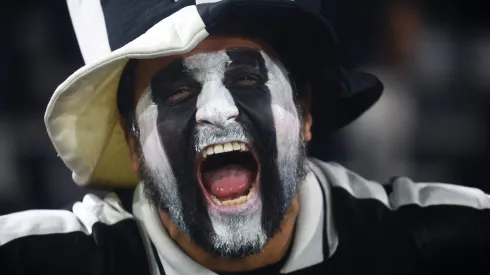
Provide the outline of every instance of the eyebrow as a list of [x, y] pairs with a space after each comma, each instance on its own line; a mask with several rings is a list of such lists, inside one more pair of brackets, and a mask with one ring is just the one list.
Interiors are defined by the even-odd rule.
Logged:
[[183, 66], [182, 61], [181, 59], [178, 59], [171, 62], [167, 65], [165, 67], [161, 68], [152, 76], [151, 81], [152, 82], [158, 81], [157, 82], [167, 81], [170, 79], [181, 77], [184, 75], [188, 75], [189, 71]]
[[[230, 63], [226, 64], [227, 68], [226, 71], [232, 71], [237, 69], [254, 68], [260, 68], [263, 62], [263, 58], [260, 50], [255, 49], [246, 47], [235, 47], [224, 49], [229, 58]], [[184, 66], [183, 61], [186, 58], [179, 58], [171, 62], [166, 66], [162, 68], [152, 77], [151, 82], [157, 82], [168, 81], [172, 79], [176, 80], [182, 77], [191, 76], [191, 72]]]
[[235, 47], [226, 49], [226, 52], [229, 57], [231, 62], [228, 66], [229, 67], [254, 66], [258, 66], [263, 58], [259, 50], [243, 47]]
[[165, 94], [177, 86], [191, 83], [195, 83], [196, 81], [182, 63], [182, 60], [178, 59], [173, 61], [166, 66], [162, 68], [151, 78], [150, 83], [154, 92]]

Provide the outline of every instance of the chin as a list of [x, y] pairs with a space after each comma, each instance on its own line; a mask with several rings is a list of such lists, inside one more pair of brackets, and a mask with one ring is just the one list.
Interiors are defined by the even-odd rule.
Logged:
[[[187, 146], [178, 151], [190, 152], [183, 155], [175, 154], [176, 159], [168, 159], [179, 169], [173, 168], [175, 178], [161, 177], [157, 164], [142, 161], [144, 184], [149, 198], [165, 212], [178, 228], [196, 244], [209, 253], [218, 256], [229, 258], [238, 258], [260, 253], [278, 230], [298, 185], [301, 180], [301, 174], [302, 158], [294, 157], [280, 163], [276, 158], [277, 154], [275, 140], [247, 138], [260, 136], [253, 132], [245, 134], [246, 130], [234, 130], [240, 134], [215, 135], [211, 134], [199, 135], [210, 138], [185, 142]], [[177, 165], [179, 157], [184, 159]], [[291, 148], [294, 152], [300, 147]]]

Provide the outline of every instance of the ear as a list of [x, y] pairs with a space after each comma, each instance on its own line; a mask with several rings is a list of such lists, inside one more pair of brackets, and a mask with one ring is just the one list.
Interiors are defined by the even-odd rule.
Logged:
[[311, 128], [312, 124], [312, 117], [310, 113], [308, 113], [305, 118], [304, 134], [304, 138], [306, 142], [309, 142], [312, 138]]
[[137, 173], [139, 170], [139, 159], [136, 148], [136, 142], [133, 136], [129, 132], [127, 121], [127, 120], [124, 116], [120, 115], [120, 117], [119, 121], [122, 128], [124, 132], [126, 141], [128, 146], [131, 160], [132, 168], [133, 172]]

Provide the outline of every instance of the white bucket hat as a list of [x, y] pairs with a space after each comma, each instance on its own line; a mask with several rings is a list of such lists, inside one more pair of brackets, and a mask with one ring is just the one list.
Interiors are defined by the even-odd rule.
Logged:
[[86, 64], [74, 73], [57, 88], [48, 105], [45, 116], [47, 131], [59, 156], [73, 173], [73, 180], [80, 186], [104, 189], [134, 187], [139, 180], [131, 168], [130, 156], [123, 129], [119, 122], [120, 113], [117, 104], [118, 88], [122, 71], [130, 59], [144, 59], [184, 54], [190, 51], [209, 35], [218, 34], [240, 35], [259, 38], [267, 43], [284, 59], [284, 63], [294, 72], [309, 77], [313, 100], [311, 112], [315, 120], [313, 132], [323, 132], [335, 130], [351, 122], [372, 105], [381, 96], [382, 86], [376, 77], [363, 73], [344, 72], [339, 64], [335, 36], [328, 23], [315, 10], [321, 2], [315, 0], [302, 3], [285, 0], [100, 0], [67, 0], [69, 11], [82, 54]]

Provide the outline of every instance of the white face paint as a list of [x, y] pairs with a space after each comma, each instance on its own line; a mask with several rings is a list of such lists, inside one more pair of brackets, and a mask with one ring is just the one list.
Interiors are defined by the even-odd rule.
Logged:
[[[193, 76], [202, 86], [201, 92], [198, 97], [197, 104], [196, 120], [199, 124], [196, 143], [200, 150], [209, 145], [235, 141], [248, 141], [241, 126], [235, 120], [239, 113], [230, 91], [224, 86], [223, 81], [226, 66], [231, 60], [224, 50], [219, 52], [198, 54], [185, 59], [183, 63], [185, 67], [191, 71]], [[262, 203], [259, 198], [253, 207], [244, 212], [233, 215], [224, 215], [210, 207], [208, 211], [214, 232], [213, 245], [216, 250], [225, 252], [232, 251], [238, 251], [245, 246], [256, 246], [261, 247], [266, 243], [267, 238], [261, 224], [262, 212]], [[227, 127], [225, 131], [218, 130]]]
[[227, 135], [213, 135], [214, 131], [209, 129], [216, 127], [223, 128], [235, 122], [235, 119], [239, 113], [232, 96], [226, 87], [222, 84], [226, 64], [231, 61], [225, 51], [219, 51], [211, 53], [198, 54], [188, 57], [183, 60], [183, 64], [188, 70], [192, 72], [193, 77], [202, 85], [202, 90], [198, 97], [196, 106], [197, 110], [196, 115], [196, 120], [198, 124], [199, 133], [196, 141], [197, 151], [202, 151], [207, 145], [225, 143], [231, 141], [247, 141], [242, 127], [238, 125], [233, 131], [228, 131]]
[[[198, 152], [210, 145], [234, 141], [248, 142], [244, 127], [235, 120], [240, 115], [232, 94], [223, 83], [226, 68], [232, 61], [226, 51], [222, 50], [217, 52], [197, 54], [186, 58], [182, 62], [185, 69], [201, 86], [196, 105], [196, 125], [195, 147]], [[288, 199], [282, 207], [287, 208], [300, 182], [298, 171], [305, 167], [298, 167], [298, 160], [301, 156], [300, 150], [302, 142], [300, 130], [301, 123], [298, 112], [293, 99], [293, 92], [284, 68], [280, 63], [273, 60], [263, 52], [261, 52], [267, 71], [268, 81], [265, 83], [270, 92], [271, 108], [272, 117], [276, 135], [277, 160], [277, 167], [283, 187], [284, 197]], [[137, 105], [136, 112], [136, 117], [140, 133], [140, 140], [143, 157], [150, 176], [156, 181], [162, 201], [165, 201], [171, 218], [183, 232], [188, 232], [184, 221], [182, 199], [178, 190], [178, 180], [173, 173], [168, 157], [162, 145], [162, 140], [157, 125], [158, 107], [152, 100], [151, 88], [147, 88]], [[264, 203], [259, 196], [250, 207], [231, 211], [209, 206], [208, 211], [214, 234], [210, 242], [216, 251], [222, 251], [225, 255], [229, 252], [238, 251], [245, 247], [253, 247], [260, 249], [264, 247], [268, 239], [262, 224], [263, 207]]]
[[143, 160], [146, 165], [147, 171], [153, 179], [157, 181], [157, 185], [160, 190], [159, 194], [162, 196], [161, 200], [167, 202], [169, 214], [182, 231], [186, 231], [186, 227], [182, 215], [182, 205], [180, 200], [175, 199], [179, 197], [177, 185], [177, 181], [172, 171], [165, 149], [163, 148], [157, 126], [158, 108], [151, 98], [151, 89], [149, 86], [141, 96], [136, 107], [136, 119], [138, 126], [140, 142]]
[[185, 67], [189, 69], [196, 80], [202, 84], [202, 89], [197, 101], [197, 106], [196, 121], [201, 124], [211, 124], [217, 127], [225, 127], [228, 123], [233, 122], [238, 115], [239, 111], [234, 102], [232, 95], [222, 83], [226, 65], [230, 60], [225, 51], [217, 51], [219, 52], [199, 54], [186, 58], [183, 63]]
[[[296, 182], [296, 170], [305, 168], [290, 165], [296, 163], [293, 161], [299, 157], [300, 152], [295, 150], [290, 150], [292, 145], [296, 149], [301, 143], [301, 123], [298, 111], [294, 102], [293, 95], [293, 91], [287, 75], [287, 71], [281, 63], [277, 61], [273, 61], [266, 53], [261, 52], [268, 70], [268, 74], [269, 80], [267, 84], [271, 94], [271, 107], [274, 121], [276, 136], [276, 144], [278, 152], [278, 166], [281, 179], [284, 184], [299, 184]], [[293, 190], [296, 188], [288, 188], [285, 190]], [[287, 194], [288, 197], [294, 194]]]

